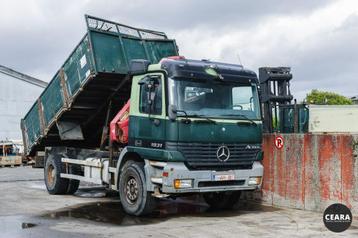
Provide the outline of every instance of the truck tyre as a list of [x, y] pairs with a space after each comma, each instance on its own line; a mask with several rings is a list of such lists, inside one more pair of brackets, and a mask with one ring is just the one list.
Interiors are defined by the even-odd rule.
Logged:
[[119, 182], [119, 193], [122, 206], [126, 213], [133, 215], [139, 216], [149, 214], [155, 209], [156, 205], [156, 200], [146, 188], [146, 183], [143, 163], [141, 163], [130, 160], [126, 162], [121, 171]]
[[60, 173], [65, 170], [65, 168], [61, 161], [59, 157], [50, 155], [46, 160], [46, 162], [44, 170], [44, 174], [46, 187], [49, 193], [52, 194], [66, 194], [68, 189], [69, 181], [68, 179], [62, 178], [60, 177]]
[[[72, 195], [73, 194], [78, 190], [80, 182], [79, 180], [70, 179], [69, 182], [66, 194]], [[80, 166], [76, 165], [70, 165], [69, 169], [69, 173], [72, 174], [77, 175], [81, 175], [81, 170]]]
[[207, 193], [203, 194], [203, 197], [205, 201], [210, 207], [210, 208], [217, 209], [231, 209], [239, 200], [241, 193], [241, 191], [227, 191], [229, 192], [225, 192]]

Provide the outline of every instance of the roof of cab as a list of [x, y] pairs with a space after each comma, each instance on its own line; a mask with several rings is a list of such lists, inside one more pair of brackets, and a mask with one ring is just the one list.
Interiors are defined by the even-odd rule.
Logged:
[[[229, 81], [245, 83], [258, 83], [258, 81], [256, 73], [250, 70], [244, 69], [243, 65], [224, 63], [206, 60], [196, 60], [186, 59], [182, 57], [177, 57], [173, 59], [169, 57], [170, 58], [165, 58], [160, 61], [161, 68], [167, 71], [169, 77], [178, 78], [193, 78], [214, 79], [218, 79], [225, 81]], [[216, 76], [208, 73], [208, 69], [214, 70], [217, 74]]]

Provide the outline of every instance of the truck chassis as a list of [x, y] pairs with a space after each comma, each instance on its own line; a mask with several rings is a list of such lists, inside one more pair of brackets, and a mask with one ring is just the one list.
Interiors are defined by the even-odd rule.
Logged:
[[[263, 171], [261, 163], [257, 161], [253, 163], [252, 167], [247, 169], [226, 171], [200, 170], [190, 171], [182, 162], [162, 162], [145, 159], [143, 159], [137, 154], [128, 151], [127, 147], [124, 147], [119, 154], [118, 159], [111, 162], [108, 151], [103, 151], [65, 147], [50, 147], [46, 148], [45, 159], [45, 183], [50, 194], [72, 194], [76, 192], [79, 185], [79, 181], [83, 181], [101, 185], [106, 185], [108, 189], [118, 191], [120, 196], [123, 207], [129, 214], [138, 215], [144, 215], [151, 212], [154, 208], [158, 198], [183, 196], [194, 193], [203, 193], [206, 201], [211, 205], [220, 208], [231, 208], [238, 199], [241, 190], [256, 190], [261, 188], [261, 178]], [[223, 193], [229, 193], [229, 195], [221, 198], [221, 204], [218, 200]]]

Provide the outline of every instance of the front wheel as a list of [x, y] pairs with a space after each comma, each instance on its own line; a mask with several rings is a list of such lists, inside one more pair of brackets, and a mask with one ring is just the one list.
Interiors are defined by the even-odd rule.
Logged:
[[153, 197], [150, 192], [147, 191], [145, 178], [144, 167], [143, 163], [132, 161], [127, 161], [123, 167], [121, 171], [119, 185], [119, 190], [121, 203], [123, 208], [128, 214], [137, 216], [149, 214], [155, 209], [156, 205], [156, 198]]
[[226, 192], [219, 192], [207, 193], [203, 194], [203, 197], [205, 201], [211, 208], [216, 209], [231, 209], [239, 200], [241, 193], [240, 191], [230, 191]]

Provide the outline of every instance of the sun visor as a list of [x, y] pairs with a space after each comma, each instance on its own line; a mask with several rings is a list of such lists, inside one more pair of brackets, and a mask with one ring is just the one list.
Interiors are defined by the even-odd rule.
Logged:
[[168, 72], [168, 76], [172, 78], [181, 78], [201, 80], [215, 80], [227, 82], [246, 83], [259, 83], [256, 74], [252, 71], [246, 70], [242, 68], [242, 66], [205, 61], [183, 60], [169, 60], [162, 63], [162, 68]]

